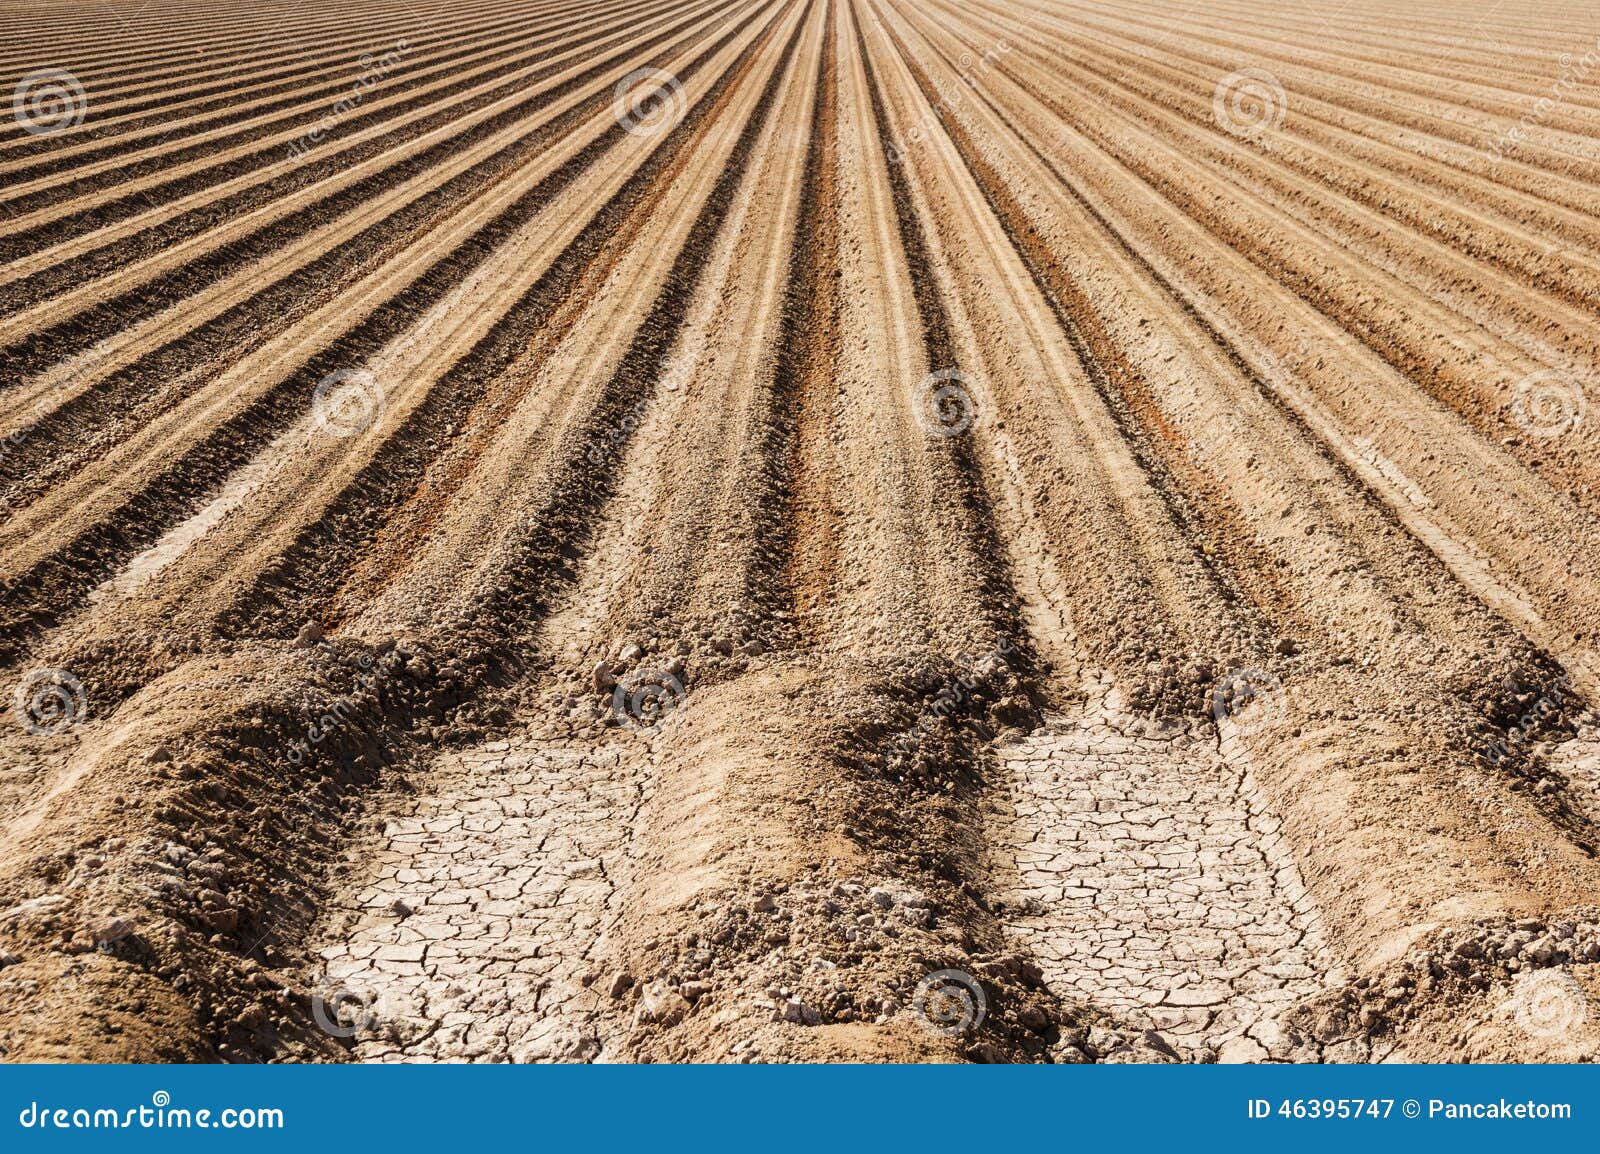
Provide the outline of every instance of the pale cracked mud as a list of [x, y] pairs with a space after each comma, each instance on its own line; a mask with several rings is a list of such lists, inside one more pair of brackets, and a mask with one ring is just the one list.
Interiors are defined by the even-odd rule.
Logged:
[[[16, 1060], [278, 1061], [1571, 1060], [1600, 1057], [1600, 657], [1600, 86], [1593, 4], [1554, 2], [1062, 0], [269, 0], [0, 0], [0, 90], [54, 78], [0, 116], [0, 990], [0, 1056]], [[1235, 712], [1239, 676], [1273, 688], [1269, 726]], [[966, 975], [940, 1004], [956, 1028], [925, 1021], [930, 974]]]
[[427, 791], [394, 811], [375, 844], [362, 847], [357, 885], [331, 902], [333, 926], [348, 926], [341, 944], [324, 947], [320, 993], [328, 1020], [354, 1038], [354, 1057], [379, 1061], [512, 1061], [593, 1060], [603, 1055], [602, 998], [592, 974], [617, 916], [614, 877], [625, 868], [629, 835], [646, 787], [636, 748], [502, 741], [446, 756], [430, 769]]
[[1243, 1060], [1266, 1057], [1266, 1049], [1243, 1037], [1331, 981], [1329, 953], [1314, 905], [1246, 767], [1225, 756], [1214, 725], [1145, 722], [1123, 712], [1115, 688], [1098, 683], [1090, 687], [1098, 698], [1079, 716], [1054, 718], [1039, 733], [1001, 748], [999, 757], [1009, 776], [1015, 819], [1008, 831], [1019, 881], [1013, 897], [1022, 911], [1008, 929], [1041, 964], [1049, 981], [1093, 1004], [1113, 1007], [1129, 1022], [1152, 1026], [1188, 1046], [1203, 1045]]

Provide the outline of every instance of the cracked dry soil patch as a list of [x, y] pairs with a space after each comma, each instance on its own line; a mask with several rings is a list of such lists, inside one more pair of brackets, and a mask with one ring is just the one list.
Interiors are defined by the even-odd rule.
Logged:
[[[1600, 749], [1592, 624], [1600, 618], [1600, 458], [1592, 410], [1600, 334], [1592, 93], [1571, 92], [1491, 166], [1472, 159], [1552, 84], [1551, 61], [1593, 32], [1592, 5], [1546, 3], [1527, 21], [1473, 0], [1504, 45], [1464, 43], [1438, 5], [1321, 3], [1263, 21], [1256, 1], [752, 0], [453, 5], [448, 29], [409, 7], [297, 0], [300, 17], [331, 36], [313, 64], [293, 38], [259, 37], [260, 0], [143, 0], [141, 35], [66, 0], [31, 0], [0, 17], [18, 55], [76, 44], [91, 109], [70, 130], [0, 139], [0, 364], [0, 1002], [0, 1057], [13, 1060], [711, 1061], [1591, 1060], [1600, 1055]], [[1275, 730], [1241, 738], [1202, 701], [1218, 670], [1277, 670], [1295, 687]], [[299, 149], [360, 38], [410, 46], [335, 134]], [[608, 691], [643, 689], [653, 665], [683, 693], [684, 710], [650, 742], [606, 724]], [[970, 1028], [930, 1030], [917, 991], [948, 970], [974, 1006]], [[1262, 124], [1230, 122], [1221, 90], [1261, 68], [1280, 81]]]
[[615, 1027], [595, 980], [617, 918], [616, 877], [626, 866], [629, 837], [649, 780], [648, 759], [637, 743], [592, 744], [555, 739], [523, 738], [489, 743], [440, 757], [428, 771], [426, 788], [390, 813], [375, 844], [352, 849], [350, 859], [361, 862], [350, 885], [333, 901], [329, 936], [337, 940], [320, 951], [323, 968], [314, 983], [334, 1032], [350, 1035], [352, 1057], [370, 1061], [587, 1061], [605, 1057]]
[[1250, 1036], [1269, 1029], [1273, 1017], [1329, 985], [1332, 961], [1318, 915], [1264, 800], [1237, 759], [1223, 756], [1215, 728], [1207, 722], [1148, 722], [1125, 714], [1117, 690], [1101, 682], [1080, 716], [1055, 716], [1040, 731], [1000, 748], [1015, 816], [998, 835], [1015, 858], [1015, 889], [1007, 896], [1017, 912], [1007, 927], [1018, 947], [1036, 958], [1050, 986], [1066, 997], [1110, 1009], [1126, 1022], [1159, 1030], [1192, 1058], [1210, 1050], [1235, 1061], [1264, 1059], [1267, 1050]]

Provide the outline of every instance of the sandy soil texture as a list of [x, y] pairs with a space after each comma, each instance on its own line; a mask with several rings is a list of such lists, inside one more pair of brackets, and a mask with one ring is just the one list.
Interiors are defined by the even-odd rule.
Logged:
[[1600, 1043], [1600, 26], [1583, 3], [1177, 0], [269, 0], [0, 0], [0, 364], [0, 1056], [8, 1060], [1305, 1062], [1593, 1060]]

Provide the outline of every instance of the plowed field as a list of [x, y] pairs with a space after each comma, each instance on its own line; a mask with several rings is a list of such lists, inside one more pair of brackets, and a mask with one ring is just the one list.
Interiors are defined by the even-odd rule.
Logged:
[[1584, 3], [1222, 0], [302, 0], [0, 0], [0, 76], [14, 97], [0, 130], [0, 510], [0, 1054], [12, 1060], [953, 1061], [1571, 1061], [1600, 1055], [1600, 29]]

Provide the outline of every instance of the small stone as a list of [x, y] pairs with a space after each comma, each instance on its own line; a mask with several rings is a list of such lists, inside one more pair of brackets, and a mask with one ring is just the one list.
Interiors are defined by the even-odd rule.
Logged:
[[1525, 947], [1522, 956], [1528, 960], [1540, 965], [1547, 965], [1558, 958], [1559, 949], [1555, 941], [1547, 936], [1536, 940]]
[[603, 988], [612, 999], [621, 998], [634, 984], [634, 978], [625, 971], [616, 971], [606, 981]]
[[692, 1008], [688, 1000], [679, 992], [659, 982], [652, 982], [645, 986], [635, 1013], [635, 1022], [647, 1022], [667, 1026], [674, 1025], [688, 1015]]
[[133, 931], [133, 922], [123, 918], [112, 916], [91, 924], [88, 931], [97, 945], [105, 946], [114, 944], [127, 938]]
[[1354, 1038], [1327, 1045], [1323, 1051], [1322, 1058], [1325, 1063], [1338, 1064], [1365, 1064], [1371, 1061], [1371, 1047], [1365, 1039]]
[[809, 1026], [814, 1026], [821, 1023], [821, 1015], [817, 1010], [799, 999], [791, 998], [784, 1003], [781, 1013], [781, 1019], [787, 1022]]
[[1018, 1021], [1027, 1029], [1035, 1033], [1043, 1034], [1051, 1024], [1051, 1017], [1044, 1009], [1036, 1005], [1028, 1003], [1021, 1006], [1018, 1012]]
[[625, 663], [631, 664], [641, 659], [644, 655], [644, 651], [638, 644], [630, 642], [623, 645], [618, 653], [619, 660]]

